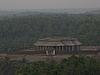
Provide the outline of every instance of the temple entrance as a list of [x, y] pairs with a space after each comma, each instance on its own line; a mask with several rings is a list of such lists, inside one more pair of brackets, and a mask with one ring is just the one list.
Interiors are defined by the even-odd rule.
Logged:
[[46, 55], [55, 55], [55, 49], [54, 48], [50, 48], [50, 47], [46, 49]]

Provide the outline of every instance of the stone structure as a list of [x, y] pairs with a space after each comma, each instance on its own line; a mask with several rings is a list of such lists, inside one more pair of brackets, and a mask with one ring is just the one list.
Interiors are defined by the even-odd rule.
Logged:
[[81, 43], [75, 38], [59, 37], [54, 37], [52, 38], [48, 38], [40, 39], [34, 44], [36, 48], [36, 50], [40, 51], [44, 51], [46, 54], [47, 55], [51, 55], [64, 54], [70, 54], [74, 53], [75, 54], [79, 53], [80, 49], [80, 47]]
[[81, 49], [80, 54], [93, 55], [98, 55], [100, 52], [100, 46], [81, 46], [80, 49], [80, 51]]

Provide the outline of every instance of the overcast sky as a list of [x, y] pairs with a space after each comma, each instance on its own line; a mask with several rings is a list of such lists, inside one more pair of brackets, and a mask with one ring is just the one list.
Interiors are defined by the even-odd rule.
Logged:
[[0, 0], [0, 9], [41, 9], [56, 8], [99, 8], [100, 6], [100, 0]]

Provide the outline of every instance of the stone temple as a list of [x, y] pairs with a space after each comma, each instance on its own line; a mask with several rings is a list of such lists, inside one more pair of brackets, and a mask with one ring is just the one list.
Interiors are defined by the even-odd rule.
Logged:
[[47, 38], [40, 39], [35, 43], [34, 43], [36, 50], [40, 51], [41, 53], [41, 51], [45, 52], [46, 55], [51, 55], [64, 54], [78, 54], [80, 52], [80, 48], [81, 44], [78, 39], [74, 38], [64, 37], [52, 37], [54, 38], [49, 37]]

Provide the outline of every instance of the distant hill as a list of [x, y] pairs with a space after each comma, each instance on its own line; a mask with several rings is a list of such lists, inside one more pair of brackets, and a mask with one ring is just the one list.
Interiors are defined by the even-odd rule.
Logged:
[[94, 10], [86, 12], [86, 14], [100, 14], [100, 9], [96, 9], [98, 10]]
[[76, 8], [73, 8], [69, 9], [27, 9], [13, 10], [0, 10], [0, 16], [9, 16], [7, 17], [16, 16], [14, 15], [19, 16], [31, 15], [44, 14], [42, 13], [47, 14], [55, 14], [53, 13], [58, 14], [60, 14], [58, 13], [63, 14], [85, 14], [83, 13], [87, 14], [85, 13], [90, 14], [99, 14], [100, 13], [100, 9], [89, 8], [85, 9], [86, 8], [82, 8], [74, 9]]

